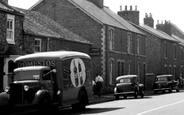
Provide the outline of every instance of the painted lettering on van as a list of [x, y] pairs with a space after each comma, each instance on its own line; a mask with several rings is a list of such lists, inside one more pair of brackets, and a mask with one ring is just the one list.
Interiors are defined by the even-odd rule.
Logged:
[[28, 61], [18, 62], [17, 65], [19, 67], [34, 66], [55, 66], [55, 64], [56, 66], [55, 61], [49, 60], [40, 60], [38, 61]]

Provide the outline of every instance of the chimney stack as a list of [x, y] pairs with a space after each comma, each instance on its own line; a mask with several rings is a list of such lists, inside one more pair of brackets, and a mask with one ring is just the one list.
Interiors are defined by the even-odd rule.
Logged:
[[128, 21], [130, 21], [135, 24], [139, 25], [139, 11], [137, 10], [137, 6], [135, 6], [135, 10], [132, 10], [132, 6], [130, 6], [130, 10], [127, 10], [127, 5], [125, 5], [125, 9], [126, 10], [122, 11], [121, 10], [116, 13], [124, 19]]
[[4, 2], [7, 4], [8, 4], [8, 0], [1, 0]]
[[144, 24], [149, 26], [153, 28], [154, 28], [154, 21], [152, 17], [152, 15], [153, 14], [149, 13], [149, 17], [147, 13], [145, 13]]
[[104, 0], [87, 0], [89, 1], [97, 6], [97, 7], [102, 8], [104, 7], [103, 2], [104, 4]]

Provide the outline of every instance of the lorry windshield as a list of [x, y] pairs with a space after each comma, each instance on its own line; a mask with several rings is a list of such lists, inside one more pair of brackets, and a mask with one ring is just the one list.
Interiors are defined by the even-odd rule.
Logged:
[[14, 74], [14, 81], [28, 80], [35, 80], [40, 79], [40, 71], [36, 70], [32, 70], [30, 71], [19, 71]]

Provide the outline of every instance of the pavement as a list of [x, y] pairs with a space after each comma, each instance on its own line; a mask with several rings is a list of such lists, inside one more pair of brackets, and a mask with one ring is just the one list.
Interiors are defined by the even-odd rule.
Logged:
[[[114, 95], [112, 94], [105, 94], [107, 95], [103, 95], [100, 97], [96, 96], [98, 95], [93, 95], [93, 97], [89, 99], [90, 104], [94, 104], [106, 102], [116, 100]], [[153, 95], [153, 93], [154, 95], [153, 90], [147, 90], [149, 91], [145, 91], [145, 96]]]

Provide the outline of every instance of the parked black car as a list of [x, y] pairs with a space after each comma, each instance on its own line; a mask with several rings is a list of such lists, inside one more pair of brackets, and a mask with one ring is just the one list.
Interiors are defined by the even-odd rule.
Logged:
[[179, 85], [178, 87], [179, 83], [179, 82], [173, 79], [173, 75], [158, 75], [157, 77], [156, 75], [156, 80], [153, 84], [153, 88], [155, 95], [158, 91], [162, 91], [163, 94], [167, 89], [167, 91], [172, 92], [172, 90], [177, 90], [175, 91], [179, 92]]
[[114, 97], [115, 95], [116, 99], [119, 99], [120, 96], [124, 96], [124, 98], [127, 98], [127, 96], [133, 95], [135, 99], [136, 98], [137, 98], [138, 95], [140, 95], [142, 99], [144, 97], [145, 89], [144, 85], [139, 83], [138, 80], [138, 76], [136, 75], [123, 75], [125, 76], [120, 76], [116, 78], [116, 82], [117, 82], [115, 87], [114, 90]]

